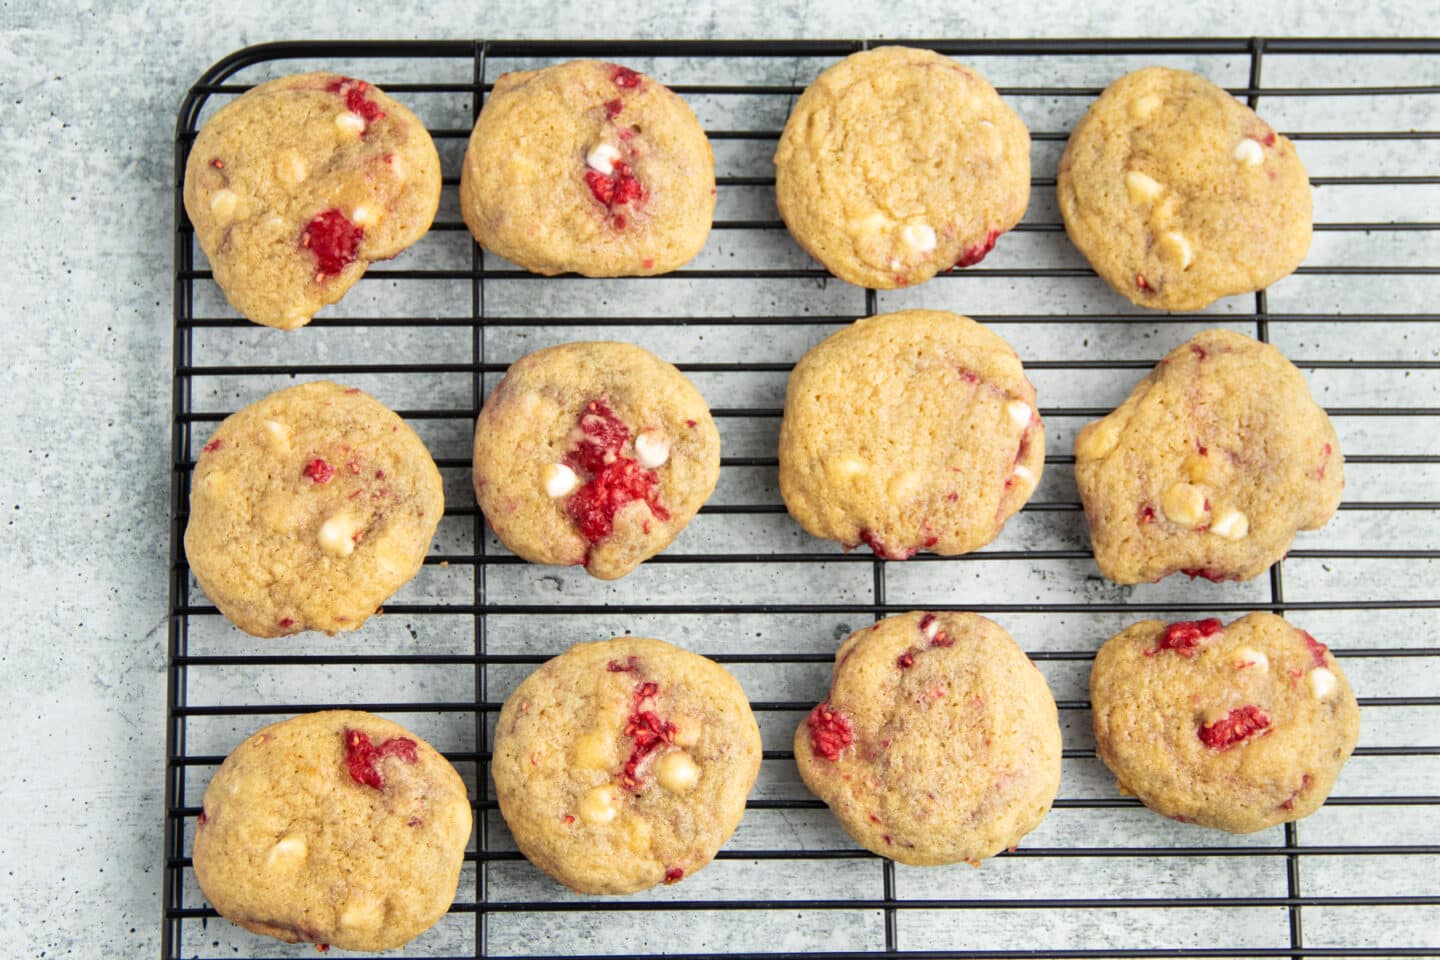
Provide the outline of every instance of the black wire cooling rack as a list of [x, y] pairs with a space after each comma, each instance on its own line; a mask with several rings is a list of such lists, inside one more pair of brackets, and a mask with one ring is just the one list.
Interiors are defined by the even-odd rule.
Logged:
[[[201, 793], [224, 753], [264, 722], [325, 706], [355, 706], [391, 715], [436, 743], [469, 781], [477, 826], [454, 909], [404, 956], [606, 955], [888, 957], [1440, 957], [1440, 655], [1434, 610], [1440, 606], [1440, 405], [1440, 40], [1194, 39], [921, 42], [977, 66], [1032, 127], [1036, 176], [1029, 216], [981, 265], [906, 291], [868, 292], [831, 279], [792, 245], [773, 207], [771, 152], [791, 103], [818, 71], [866, 42], [303, 42], [248, 47], [207, 70], [182, 103], [176, 137], [171, 556], [162, 948], [164, 957], [300, 956], [304, 950], [250, 935], [215, 917], [196, 887], [188, 853]], [[681, 884], [621, 899], [577, 898], [534, 871], [513, 848], [486, 780], [491, 719], [520, 676], [573, 642], [629, 632], [662, 636], [724, 661], [745, 682], [765, 734], [765, 763], [743, 825], [715, 863]], [[905, 306], [950, 308], [992, 324], [1017, 347], [1037, 385], [1052, 439], [1045, 476], [1033, 500], [993, 545], [968, 557], [887, 563], [807, 538], [788, 520], [777, 492], [774, 454], [785, 375], [803, 350], [856, 316]], [[982, 868], [905, 869], [856, 849], [797, 779], [788, 745], [795, 724], [823, 693], [837, 640], [876, 617], [915, 608], [970, 608], [1000, 620], [1045, 671], [1060, 704], [1066, 749], [1062, 796], [1040, 830]], [[1068, 454], [1075, 430], [1114, 406], [1157, 359], [1196, 330], [1220, 323], [1276, 343], [1304, 369], [1342, 434], [1349, 488], [1339, 515], [1263, 578], [1246, 584], [1164, 583], [1123, 589], [1100, 580], [1089, 557]], [[418, 427], [446, 476], [448, 508], [424, 571], [356, 635], [255, 641], [230, 628], [192, 582], [182, 547], [194, 453], [224, 415], [293, 380], [322, 376], [365, 387]], [[304, 69], [332, 69], [370, 79], [413, 106], [433, 132], [447, 177], [435, 230], [392, 264], [380, 266], [310, 327], [290, 334], [250, 326], [219, 297], [182, 209], [181, 178], [194, 133], [211, 111], [255, 82]], [[1285, 613], [1335, 648], [1365, 705], [1361, 744], [1325, 809], [1303, 822], [1239, 838], [1164, 821], [1118, 793], [1093, 753], [1085, 682], [1093, 652], [1108, 635], [1143, 616], [1237, 615], [1256, 608]], [[1138, 312], [1107, 291], [1065, 240], [1053, 197], [1054, 168], [1069, 128], [1111, 78], [1152, 62], [1196, 69], [1245, 99], [1297, 143], [1316, 188], [1316, 242], [1305, 267], [1267, 292], [1228, 300], [1199, 316]], [[691, 266], [666, 277], [631, 280], [532, 277], [477, 250], [459, 219], [455, 193], [465, 142], [484, 93], [498, 73], [578, 57], [624, 60], [672, 86], [694, 105], [716, 148], [720, 204], [709, 246]], [[630, 338], [677, 362], [705, 392], [723, 432], [722, 480], [714, 498], [669, 551], [613, 585], [571, 570], [522, 565], [486, 533], [469, 488], [469, 435], [482, 399], [514, 357], [554, 341]]]

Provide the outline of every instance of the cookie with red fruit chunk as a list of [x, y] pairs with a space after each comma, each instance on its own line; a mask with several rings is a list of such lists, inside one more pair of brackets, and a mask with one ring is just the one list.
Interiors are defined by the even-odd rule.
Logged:
[[1042, 674], [999, 625], [974, 613], [909, 613], [888, 618], [850, 636], [838, 649], [829, 696], [800, 723], [794, 738], [794, 755], [805, 784], [826, 803], [849, 835], [869, 850], [902, 863], [920, 866], [967, 862], [972, 865], [1015, 845], [1042, 821], [1057, 794], [1061, 775], [1061, 735], [1056, 704]]
[[399, 947], [428, 930], [446, 913], [454, 899], [473, 818], [464, 783], [449, 762], [425, 741], [394, 722], [361, 711], [335, 710], [302, 715], [266, 727], [242, 742], [225, 760], [208, 784], [194, 833], [193, 868], [206, 899], [224, 917], [253, 932], [293, 943], [301, 941], [353, 950], [378, 951]]
[[827, 338], [804, 355], [789, 377], [779, 445], [780, 489], [789, 513], [808, 533], [854, 547], [862, 543], [885, 559], [905, 559], [922, 550], [943, 555], [963, 554], [989, 543], [1032, 494], [1044, 467], [1045, 428], [1036, 408], [1036, 395], [1014, 350], [999, 336], [974, 320], [944, 311], [908, 310], [863, 318]]
[[1337, 510], [1344, 487], [1344, 465], [1337, 435], [1325, 411], [1313, 401], [1302, 373], [1273, 347], [1238, 333], [1213, 328], [1172, 350], [1115, 411], [1081, 429], [1075, 441], [1075, 476], [1085, 511], [1096, 561], [1103, 575], [1120, 584], [1151, 582], [1177, 572], [1213, 580], [1248, 580], [1262, 573], [1287, 552], [1298, 531], [1321, 528]]
[[990, 252], [999, 236], [1018, 224], [1028, 205], [1030, 182], [1030, 136], [1023, 122], [979, 72], [931, 50], [885, 46], [853, 54], [823, 72], [803, 93], [789, 116], [775, 154], [777, 204], [794, 241], [837, 277], [864, 287], [886, 289], [920, 284], [947, 269], [976, 265]]
[[439, 155], [423, 123], [408, 109], [367, 82], [328, 72], [284, 77], [258, 85], [222, 107], [201, 129], [188, 156], [184, 185], [185, 208], [217, 283], [233, 307], [254, 323], [288, 330], [306, 325], [321, 308], [340, 300], [364, 273], [370, 262], [395, 257], [426, 234], [438, 209], [441, 186]]
[[1308, 816], [1322, 806], [1359, 737], [1359, 709], [1353, 691], [1333, 655], [1311, 635], [1273, 613], [1252, 613], [1224, 626], [1218, 619], [1170, 623], [1147, 619], [1108, 639], [1098, 653], [1089, 680], [1098, 755], [1118, 780], [1121, 791], [1135, 795], [1149, 808], [1172, 819], [1244, 834]]
[[1218, 85], [1187, 71], [1152, 67], [1126, 75], [1110, 85], [1075, 126], [1059, 165], [1057, 186], [1059, 205], [1068, 235], [1104, 281], [1137, 305], [1166, 310], [1198, 310], [1221, 298], [1263, 289], [1293, 272], [1309, 251], [1312, 231], [1312, 197], [1307, 173], [1292, 143]]
[[499, 76], [475, 125], [464, 160], [460, 187], [461, 215], [480, 246], [534, 273], [549, 275], [572, 272], [594, 277], [644, 276], [671, 272], [695, 257], [704, 245], [713, 221], [716, 198], [713, 152], [698, 119], [682, 98], [652, 78], [620, 65], [586, 60]]
[[626, 637], [577, 644], [533, 671], [507, 698], [496, 725], [491, 769], [501, 812], [521, 852], [537, 867], [578, 893], [623, 894], [685, 879], [709, 863], [738, 826], [761, 763], [762, 740], [744, 690], [734, 676], [716, 662], [656, 639]]
[[493, 531], [509, 549], [530, 562], [581, 566], [598, 579], [616, 579], [666, 548], [695, 515], [715, 487], [719, 474], [719, 435], [702, 395], [678, 369], [639, 347], [617, 342], [577, 342], [539, 350], [516, 361], [484, 404], [475, 431], [473, 480], [478, 502]]
[[332, 633], [357, 629], [388, 598], [419, 571], [444, 509], [441, 477], [423, 442], [399, 416], [357, 389], [320, 380], [277, 391], [229, 416], [216, 428], [198, 456], [191, 483], [190, 512], [184, 540], [189, 567], [206, 595], [233, 624], [253, 636], [274, 637], [312, 629]]

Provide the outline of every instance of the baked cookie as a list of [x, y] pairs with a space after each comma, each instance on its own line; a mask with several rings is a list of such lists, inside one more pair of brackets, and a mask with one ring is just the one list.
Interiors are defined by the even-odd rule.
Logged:
[[540, 666], [509, 695], [496, 722], [492, 766], [499, 808], [522, 853], [540, 869], [579, 893], [621, 894], [678, 881], [708, 864], [738, 826], [762, 759], [760, 732], [740, 683], [719, 664], [659, 640], [627, 637], [577, 645]]
[[1355, 695], [1332, 655], [1310, 635], [1270, 613], [1252, 613], [1225, 626], [1217, 619], [1166, 624], [1154, 619], [1135, 624], [1108, 640], [1098, 653], [1089, 679], [1098, 754], [1118, 780], [1122, 791], [1136, 795], [1147, 807], [1173, 819], [1244, 834], [1310, 815], [1322, 806], [1358, 739], [1359, 713]]
[[1203, 332], [1171, 351], [1114, 412], [1082, 428], [1075, 441], [1075, 474], [1087, 518], [1096, 561], [1105, 577], [1122, 584], [1151, 582], [1178, 571], [1212, 580], [1245, 580], [1257, 576], [1286, 554], [1297, 531], [1321, 528], [1337, 510], [1345, 483], [1338, 437], [1324, 410], [1312, 400], [1303, 375], [1272, 346], [1220, 328]]
[[685, 101], [657, 81], [623, 66], [595, 61], [575, 61], [538, 70], [506, 73], [497, 79], [473, 130], [463, 165], [459, 198], [464, 219], [479, 245], [532, 272], [551, 275], [570, 271], [593, 277], [642, 276], [673, 271], [699, 254], [711, 229], [716, 200], [713, 154], [702, 127]]
[[667, 547], [699, 510], [714, 488], [719, 476], [719, 435], [702, 395], [678, 369], [639, 347], [615, 342], [579, 342], [539, 350], [515, 361], [485, 403], [476, 426], [473, 480], [478, 503], [496, 535], [516, 554], [536, 564], [582, 565], [596, 578], [617, 579]]
[[243, 742], [227, 757], [207, 787], [195, 831], [192, 866], [205, 897], [222, 916], [252, 931], [290, 942], [304, 941], [356, 950], [379, 951], [401, 946], [429, 928], [448, 910], [454, 898], [473, 817], [465, 786], [452, 765], [428, 744], [398, 724], [367, 713], [337, 710], [301, 715], [266, 727]]
[[977, 264], [1022, 217], [1028, 204], [1030, 181], [1030, 138], [1024, 123], [979, 73], [931, 50], [885, 46], [853, 54], [823, 72], [800, 97], [786, 123], [775, 155], [777, 204], [794, 240], [838, 278], [864, 287], [886, 289], [922, 283], [943, 270]]
[[902, 560], [923, 549], [941, 555], [963, 554], [989, 543], [1031, 494], [1043, 470], [1045, 429], [1036, 409], [1036, 395], [1014, 350], [998, 335], [969, 318], [942, 311], [908, 310], [863, 318], [827, 338], [804, 355], [789, 377], [779, 446], [780, 490], [790, 514], [809, 533], [853, 547], [863, 542], [879, 557]]
[[190, 568], [203, 591], [231, 622], [253, 636], [272, 637], [313, 629], [331, 633], [356, 629], [391, 595], [419, 571], [444, 508], [441, 476], [421, 440], [400, 417], [358, 389], [320, 380], [280, 390], [230, 416], [218, 426], [199, 455], [192, 480], [185, 548]]
[[1220, 298], [1264, 288], [1293, 272], [1309, 251], [1312, 228], [1312, 202], [1308, 177], [1292, 143], [1224, 90], [1193, 73], [1153, 66], [1127, 75], [1109, 85], [1074, 129], [1059, 165], [1057, 191], [1068, 236], [1108, 284], [1137, 305], [1168, 310], [1197, 310]]
[[797, 728], [793, 748], [801, 776], [857, 842], [877, 854], [911, 865], [936, 865], [964, 861], [973, 865], [1015, 844], [1041, 822], [1057, 794], [1061, 775], [1061, 737], [1056, 704], [1042, 675], [1001, 627], [975, 613], [909, 613], [891, 617], [852, 635], [838, 649], [830, 693]]
[[329, 73], [311, 73], [280, 78], [257, 86], [222, 107], [201, 129], [188, 156], [184, 185], [184, 206], [218, 284], [232, 305], [254, 323], [290, 330], [306, 325], [320, 308], [337, 301], [358, 281], [371, 261], [393, 258], [428, 232], [438, 207], [442, 181], [438, 153], [422, 122], [410, 110], [364, 81]]

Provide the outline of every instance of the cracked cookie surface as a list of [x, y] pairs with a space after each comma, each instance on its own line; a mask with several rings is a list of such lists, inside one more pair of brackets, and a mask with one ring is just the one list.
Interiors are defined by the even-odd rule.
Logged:
[[1292, 273], [1308, 253], [1312, 231], [1312, 198], [1307, 174], [1291, 141], [1281, 135], [1223, 89], [1192, 73], [1153, 66], [1127, 75], [1108, 86], [1075, 127], [1059, 165], [1057, 193], [1068, 236], [1109, 286], [1138, 305], [1167, 310], [1198, 310], [1220, 298], [1262, 289]]
[[327, 711], [295, 717], [266, 727], [242, 742], [225, 760], [208, 785], [195, 832], [193, 860], [196, 877], [207, 899], [221, 915], [248, 929], [289, 942], [301, 941], [376, 952], [401, 946], [431, 927], [451, 907], [473, 819], [464, 783], [449, 762], [419, 737], [391, 721], [359, 711]]
[[1310, 815], [1322, 806], [1358, 739], [1359, 709], [1353, 691], [1333, 655], [1310, 635], [1270, 613], [1252, 613], [1225, 626], [1217, 619], [1169, 624], [1147, 619], [1108, 639], [1097, 655], [1089, 680], [1098, 753], [1121, 787], [1163, 816], [1243, 834]]
[[885, 289], [922, 283], [943, 270], [977, 264], [1024, 215], [1030, 195], [1030, 138], [1024, 123], [978, 72], [930, 50], [884, 47], [851, 55], [823, 72], [800, 97], [787, 121], [775, 155], [777, 204], [794, 240], [837, 277], [860, 286]]

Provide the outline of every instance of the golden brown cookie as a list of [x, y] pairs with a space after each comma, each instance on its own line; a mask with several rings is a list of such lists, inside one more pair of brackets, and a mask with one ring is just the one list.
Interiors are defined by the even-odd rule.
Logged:
[[367, 713], [335, 710], [303, 715], [270, 725], [245, 740], [228, 756], [208, 785], [194, 835], [193, 866], [203, 893], [218, 913], [247, 929], [292, 943], [300, 941], [377, 952], [400, 946], [425, 931], [450, 909], [473, 820], [463, 781], [449, 762], [427, 743], [395, 723]]
[[698, 511], [715, 487], [719, 473], [719, 435], [702, 395], [678, 369], [637, 346], [612, 342], [578, 342], [539, 350], [516, 361], [486, 401], [476, 424], [473, 479], [478, 502], [495, 533], [510, 550], [533, 563], [583, 565], [590, 574], [602, 579], [619, 578], [668, 546]]
[[533, 272], [549, 275], [570, 272], [597, 277], [654, 275], [676, 270], [702, 249], [712, 224], [716, 198], [712, 150], [697, 118], [681, 97], [649, 77], [613, 63], [575, 61], [538, 70], [500, 75], [477, 120], [464, 161], [460, 194], [463, 217], [479, 245]]
[[1105, 577], [1122, 584], [1154, 581], [1175, 572], [1217, 580], [1245, 580], [1257, 576], [1286, 554], [1298, 530], [1319, 529], [1339, 506], [1344, 484], [1343, 461], [1337, 436], [1324, 410], [1312, 400], [1302, 374], [1272, 346], [1237, 333], [1218, 329], [1205, 331], [1170, 352], [1115, 411], [1080, 430], [1075, 443], [1075, 475], [1086, 513], [1096, 561]]
[[206, 594], [232, 623], [254, 636], [273, 637], [311, 629], [332, 633], [356, 629], [393, 593], [418, 573], [444, 509], [441, 477], [422, 441], [399, 416], [357, 389], [321, 380], [281, 390], [231, 415], [217, 427], [200, 454], [193, 474], [185, 546], [190, 569]]
[[1044, 677], [1000, 626], [974, 613], [911, 613], [888, 618], [847, 638], [838, 651], [829, 695], [798, 727], [794, 740], [795, 759], [806, 785], [825, 801], [847, 832], [870, 851], [906, 864], [927, 865], [980, 861], [1016, 844], [1040, 823], [1057, 795], [1061, 773], [1061, 739], [1057, 708]]
[[1108, 639], [1097, 655], [1090, 682], [1098, 755], [1116, 776], [1121, 788], [1166, 817], [1243, 834], [1310, 815], [1322, 806], [1358, 738], [1359, 712], [1354, 693], [1331, 653], [1306, 632], [1270, 613], [1252, 613], [1224, 627], [1218, 619], [1172, 623], [1147, 619]]
[[853, 54], [823, 72], [804, 92], [788, 118], [776, 152], [776, 195], [780, 212], [795, 241], [836, 276], [863, 287], [887, 289], [922, 283], [943, 270], [977, 264], [1022, 217], [1029, 201], [1031, 139], [1023, 122], [978, 72], [930, 50], [902, 47], [883, 47]]
[[577, 645], [539, 667], [506, 700], [496, 727], [492, 768], [500, 809], [521, 851], [539, 868], [577, 892], [619, 894], [676, 882], [708, 864], [738, 826], [761, 763], [761, 736], [742, 687], [730, 673], [713, 661], [658, 640], [627, 637]]
[[201, 129], [188, 157], [184, 187], [184, 206], [219, 286], [236, 309], [255, 323], [291, 330], [307, 324], [319, 309], [338, 300], [359, 280], [370, 262], [394, 257], [427, 233], [438, 207], [441, 187], [440, 159], [424, 124], [405, 107], [367, 82], [327, 72], [284, 77], [258, 85], [222, 107]]
[[1035, 393], [1013, 349], [998, 335], [969, 318], [942, 311], [910, 310], [860, 319], [806, 352], [789, 377], [779, 447], [780, 489], [789, 512], [807, 532], [852, 547], [865, 542], [877, 556], [902, 560], [921, 550], [948, 556], [965, 553], [989, 543], [1031, 494], [1043, 470], [1045, 430], [1037, 411]]
[[1060, 162], [1057, 186], [1060, 207], [1069, 237], [1111, 287], [1138, 305], [1169, 310], [1197, 310], [1225, 296], [1260, 290], [1292, 273], [1309, 251], [1312, 228], [1312, 203], [1308, 177], [1293, 144], [1219, 86], [1187, 71], [1152, 67], [1126, 75], [1108, 86], [1076, 126]]

